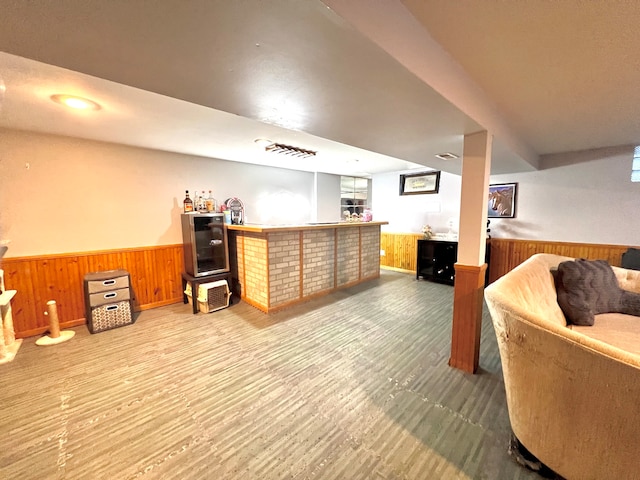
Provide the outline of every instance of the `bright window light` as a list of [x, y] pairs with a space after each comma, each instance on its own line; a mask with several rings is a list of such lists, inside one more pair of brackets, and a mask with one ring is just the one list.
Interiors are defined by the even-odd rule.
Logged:
[[640, 146], [636, 146], [634, 150], [634, 154], [632, 164], [631, 182], [640, 182]]

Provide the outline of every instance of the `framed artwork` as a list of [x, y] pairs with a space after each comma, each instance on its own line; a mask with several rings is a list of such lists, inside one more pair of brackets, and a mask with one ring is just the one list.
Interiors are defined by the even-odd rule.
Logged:
[[400, 174], [400, 189], [399, 194], [402, 195], [430, 194], [438, 193], [439, 189], [440, 171], [431, 171], [412, 174]]
[[487, 210], [488, 208], [488, 218], [514, 218], [516, 213], [516, 203], [517, 183], [507, 183], [505, 184], [493, 184], [489, 186], [488, 201]]

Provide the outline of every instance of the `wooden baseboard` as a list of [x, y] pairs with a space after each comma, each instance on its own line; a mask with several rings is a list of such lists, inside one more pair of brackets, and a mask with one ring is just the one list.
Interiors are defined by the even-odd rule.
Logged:
[[149, 304], [141, 305], [139, 308], [140, 311], [147, 310], [160, 307], [179, 303], [183, 303], [183, 299], [182, 296], [178, 299], [168, 299], [163, 301], [150, 303]]
[[401, 273], [415, 274], [416, 272], [415, 270], [411, 270], [400, 268], [382, 265], [381, 264], [380, 268], [385, 270], [394, 271]]
[[242, 297], [242, 300], [261, 311], [265, 313], [274, 313], [301, 303], [305, 303], [314, 299], [320, 298], [334, 292], [360, 284], [380, 277], [379, 271], [378, 273], [370, 276], [335, 287], [327, 289], [304, 296], [276, 305], [270, 306], [266, 306], [251, 299], [245, 296]]
[[[39, 328], [26, 331], [16, 332], [16, 338], [25, 338], [33, 336], [39, 336], [45, 334], [50, 330], [48, 325], [45, 327], [39, 327]], [[86, 318], [81, 318], [75, 320], [63, 322], [60, 323], [60, 330], [81, 326], [86, 324]]]

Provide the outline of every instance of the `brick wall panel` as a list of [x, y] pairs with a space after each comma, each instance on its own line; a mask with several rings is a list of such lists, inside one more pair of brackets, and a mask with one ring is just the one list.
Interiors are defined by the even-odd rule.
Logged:
[[337, 230], [337, 287], [350, 283], [355, 282], [359, 279], [360, 264], [359, 266], [359, 228], [343, 228]]
[[300, 297], [300, 235], [296, 232], [294, 233], [270, 233], [268, 237], [269, 245], [269, 276], [271, 280], [269, 292], [270, 300], [270, 307], [296, 300]]
[[380, 262], [379, 258], [380, 246], [380, 226], [361, 227], [361, 245], [362, 257], [361, 274], [363, 278], [367, 278], [379, 275], [380, 269]]
[[303, 293], [305, 296], [332, 289], [334, 286], [335, 230], [331, 229], [325, 230], [308, 230], [303, 232]]

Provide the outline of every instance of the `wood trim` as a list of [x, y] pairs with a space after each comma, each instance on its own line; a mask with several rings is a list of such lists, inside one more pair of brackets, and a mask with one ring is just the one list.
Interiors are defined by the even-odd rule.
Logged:
[[381, 264], [380, 268], [385, 270], [394, 271], [402, 273], [412, 274], [415, 275], [415, 271], [402, 269], [400, 268], [393, 267], [382, 265]]
[[[85, 323], [83, 287], [83, 278], [86, 273], [121, 268], [129, 271], [135, 296], [134, 311], [182, 302], [181, 273], [184, 269], [183, 250], [182, 244], [126, 248], [122, 249], [43, 255], [27, 257], [4, 257], [1, 266], [5, 272], [6, 288], [18, 290], [12, 306], [16, 337], [21, 338], [46, 332], [50, 324], [44, 314], [47, 301], [53, 299], [57, 302], [61, 327], [67, 328]], [[632, 245], [608, 245], [493, 238], [491, 242], [491, 256], [489, 268], [490, 281], [497, 279], [536, 253], [553, 253], [578, 258], [605, 259], [617, 267], [621, 264], [621, 256], [630, 247], [640, 248]], [[391, 233], [381, 232], [380, 248], [385, 250], [386, 256], [381, 258], [381, 266], [408, 272], [415, 272], [417, 241], [423, 235], [412, 233]], [[337, 285], [338, 231], [334, 226], [334, 285]], [[243, 235], [236, 235], [237, 246], [242, 252], [243, 272], [246, 272]], [[246, 300], [245, 291], [242, 287], [242, 298]], [[241, 278], [241, 285], [245, 284], [247, 278]]]
[[156, 308], [173, 304], [178, 303], [173, 299], [169, 299], [171, 300], [168, 300], [142, 305], [139, 308], [140, 311], [153, 309]]
[[387, 225], [388, 221], [373, 221], [369, 222], [340, 222], [315, 224], [285, 225], [280, 226], [274, 225], [243, 224], [237, 225], [238, 224], [227, 225], [228, 230], [263, 234], [271, 232], [280, 233], [296, 232], [302, 230], [315, 230], [341, 228], [357, 228], [363, 226]]
[[333, 268], [334, 273], [333, 286], [336, 287], [338, 282], [338, 232], [337, 228], [333, 230], [334, 232], [334, 270]]
[[300, 266], [299, 283], [299, 299], [303, 298], [304, 294], [304, 236], [303, 231], [300, 231], [298, 236], [299, 248], [299, 262]]
[[270, 242], [269, 238], [270, 236], [268, 232], [263, 235], [257, 235], [260, 239], [264, 238], [265, 246], [265, 282], [266, 302], [267, 310], [271, 304], [270, 278], [270, 270], [269, 247]]
[[[24, 338], [32, 336], [36, 336], [41, 335], [45, 333], [50, 329], [48, 325], [45, 327], [41, 327], [31, 330], [21, 332], [20, 338]], [[86, 324], [86, 320], [83, 316], [83, 318], [70, 321], [62, 322], [60, 324], [60, 329], [62, 330], [79, 326]]]
[[116, 269], [126, 269], [130, 274], [134, 299], [134, 311], [183, 301], [181, 275], [184, 269], [183, 244], [170, 245], [129, 248], [125, 249], [45, 255], [26, 257], [9, 257], [2, 260], [2, 268], [5, 272], [6, 287], [18, 291], [12, 303], [15, 331], [18, 338], [45, 333], [50, 323], [44, 314], [47, 300], [56, 300], [62, 328], [85, 324], [84, 291], [83, 281], [85, 273]]
[[475, 373], [478, 367], [482, 318], [482, 312], [485, 275], [487, 264], [479, 266], [464, 265], [455, 263], [455, 274], [451, 355], [449, 361], [449, 365], [469, 373]]
[[560, 242], [493, 238], [491, 242], [491, 254], [489, 270], [489, 281], [493, 282], [517, 266], [536, 253], [549, 253], [578, 258], [607, 260], [612, 266], [621, 266], [621, 256], [629, 247], [640, 248], [633, 245], [619, 245]]
[[358, 280], [362, 279], [362, 257], [363, 253], [362, 248], [362, 233], [363, 229], [361, 227], [358, 231]]
[[[304, 251], [305, 231], [298, 232], [299, 265], [300, 265], [298, 282], [300, 293], [296, 298], [292, 298], [275, 305], [271, 303], [270, 288], [267, 292], [268, 300], [265, 305], [249, 292], [248, 293], [246, 288], [242, 288], [242, 299], [256, 308], [266, 313], [274, 312], [298, 303], [307, 301], [318, 296], [322, 296], [334, 291], [352, 286], [368, 280], [380, 277], [380, 272], [378, 268], [374, 274], [363, 273], [362, 260], [362, 229], [360, 229], [358, 239], [358, 269], [357, 276], [354, 280], [342, 285], [338, 286], [338, 253], [340, 240], [339, 233], [337, 228], [333, 228], [333, 283], [331, 287], [324, 290], [307, 295], [304, 294]], [[236, 237], [238, 238], [256, 234], [258, 238], [264, 239], [266, 245], [267, 265], [266, 278], [268, 288], [271, 278], [268, 259], [270, 243], [273, 232], [259, 233], [238, 231]], [[241, 243], [237, 242], [237, 249], [244, 247], [244, 241]], [[361, 224], [358, 226], [369, 226], [369, 224]], [[245, 259], [246, 255], [243, 253], [241, 258]]]
[[336, 290], [338, 290], [354, 286], [367, 281], [379, 278], [380, 276], [379, 270], [378, 273], [349, 282], [346, 283], [336, 288]]
[[183, 244], [172, 244], [168, 245], [148, 246], [122, 248], [90, 251], [72, 252], [31, 256], [5, 257], [2, 261], [2, 265], [8, 262], [31, 261], [38, 258], [56, 259], [67, 258], [74, 258], [86, 256], [91, 256], [108, 255], [116, 253], [125, 254], [135, 252], [146, 252], [156, 250], [163, 250], [172, 247], [178, 247], [182, 253]]
[[274, 306], [266, 306], [247, 298], [243, 299], [246, 302], [264, 313], [273, 313], [298, 304], [307, 302], [311, 300], [323, 297], [331, 293], [361, 284], [363, 282], [379, 278], [380, 274], [377, 274], [350, 282], [339, 286], [327, 289], [299, 298], [284, 302]]
[[[552, 253], [576, 258], [599, 259], [605, 259], [613, 266], [620, 266], [622, 254], [630, 247], [640, 248], [640, 246], [578, 243], [536, 240], [527, 240], [494, 238], [490, 240], [491, 252], [489, 266], [489, 282], [494, 281], [499, 278], [536, 253]], [[424, 237], [420, 234], [410, 233], [395, 233], [381, 232], [381, 249], [385, 250], [385, 256], [381, 258], [381, 266], [412, 272], [416, 272], [417, 240]]]
[[244, 235], [234, 235], [236, 239], [236, 248], [238, 248], [238, 241], [242, 240], [241, 241], [242, 245], [241, 251], [242, 249], [242, 278], [238, 279], [240, 283], [240, 298], [244, 298], [247, 294], [247, 264], [246, 260], [247, 256], [245, 255], [244, 246]]
[[250, 297], [245, 296], [241, 298], [243, 301], [257, 309], [263, 312], [267, 313], [271, 310], [268, 306], [261, 303], [250, 298]]

